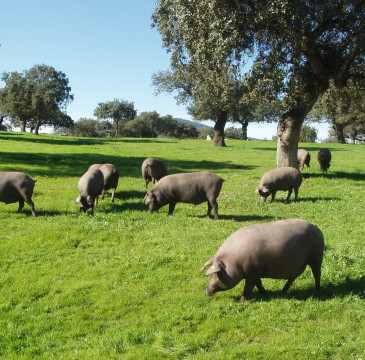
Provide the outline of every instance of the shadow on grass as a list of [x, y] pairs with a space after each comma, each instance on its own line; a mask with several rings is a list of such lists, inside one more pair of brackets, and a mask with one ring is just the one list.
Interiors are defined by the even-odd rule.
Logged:
[[330, 173], [332, 172], [330, 172], [326, 174], [318, 173], [306, 173], [303, 178], [317, 178], [338, 179], [347, 179], [352, 180], [361, 181], [365, 180], [365, 174], [357, 173], [336, 172]]
[[[350, 295], [354, 295], [364, 299], [365, 297], [365, 276], [363, 276], [358, 279], [346, 279], [343, 283], [337, 284], [329, 284], [323, 285], [320, 291], [315, 290], [313, 280], [313, 286], [303, 289], [289, 289], [286, 294], [279, 290], [272, 291], [266, 288], [266, 294], [262, 296], [259, 293], [256, 288], [248, 302], [249, 301], [259, 301], [266, 302], [279, 298], [302, 300], [306, 300], [312, 298], [322, 301], [326, 301], [335, 298], [342, 298]], [[238, 301], [240, 297], [231, 296], [232, 299]], [[265, 278], [263, 280], [263, 284], [265, 288]], [[239, 284], [243, 284], [243, 282]]]
[[[20, 171], [26, 173], [31, 177], [44, 176], [58, 177], [81, 176], [85, 173], [90, 165], [96, 163], [113, 163], [118, 169], [121, 177], [140, 177], [142, 186], [143, 182], [141, 171], [141, 165], [146, 157], [125, 157], [100, 154], [86, 153], [68, 153], [58, 154], [36, 153], [16, 153], [0, 152], [0, 156], [2, 163], [2, 171]], [[209, 171], [231, 169], [250, 169], [254, 166], [247, 166], [232, 164], [225, 162], [182, 160], [176, 160], [170, 161], [160, 157], [160, 160], [164, 161], [167, 167], [169, 173], [187, 172], [196, 171]]]

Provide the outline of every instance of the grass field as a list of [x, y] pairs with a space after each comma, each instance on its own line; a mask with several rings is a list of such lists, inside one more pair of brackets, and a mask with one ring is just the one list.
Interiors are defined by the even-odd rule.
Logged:
[[[18, 204], [0, 205], [0, 357], [4, 359], [322, 359], [365, 359], [365, 224], [365, 147], [358, 145], [327, 144], [332, 152], [332, 162], [327, 176], [320, 175], [316, 155], [322, 144], [299, 144], [312, 153], [311, 172], [304, 170], [305, 178], [299, 191], [298, 202], [284, 203], [286, 193], [278, 192], [275, 202], [262, 204], [255, 190], [263, 173], [276, 166], [276, 144], [272, 142], [227, 141], [227, 148], [214, 148], [212, 142], [199, 140], [131, 139], [82, 139], [67, 137], [0, 132], [0, 171], [22, 171], [37, 180], [33, 198], [38, 216], [34, 219], [27, 204], [21, 213], [17, 213]], [[296, 280], [287, 294], [280, 293], [286, 280], [263, 279], [268, 295], [261, 297], [255, 289], [253, 302], [237, 303], [243, 291], [243, 281], [231, 290], [208, 297], [204, 295], [208, 280], [199, 270], [231, 233], [246, 225], [279, 220], [287, 218], [300, 218], [315, 223], [322, 230], [325, 240], [325, 250], [322, 268], [322, 291], [314, 292], [314, 281], [309, 268]], [[209, 170], [226, 179], [218, 199], [220, 220], [205, 219], [207, 205], [177, 204], [173, 216], [167, 216], [168, 206], [150, 215], [142, 201], [146, 192], [140, 170], [141, 162], [147, 157], [157, 157], [165, 162], [169, 173]], [[80, 212], [75, 200], [78, 195], [77, 181], [91, 163], [111, 162], [119, 168], [120, 177], [115, 203], [110, 203], [110, 192], [96, 207], [94, 216]]]

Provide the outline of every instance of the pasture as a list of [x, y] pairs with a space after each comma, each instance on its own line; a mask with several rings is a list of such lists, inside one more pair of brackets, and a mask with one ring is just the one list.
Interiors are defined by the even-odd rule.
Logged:
[[[38, 135], [0, 132], [0, 171], [22, 171], [37, 180], [33, 197], [37, 217], [33, 218], [27, 203], [21, 213], [17, 213], [18, 204], [0, 205], [0, 357], [4, 359], [220, 359], [365, 359], [365, 308], [364, 303], [365, 281], [365, 147], [358, 145], [320, 144], [299, 144], [311, 152], [311, 172], [304, 168], [305, 178], [299, 190], [298, 202], [284, 203], [286, 193], [278, 191], [275, 202], [262, 204], [255, 190], [263, 173], [276, 166], [276, 142], [258, 142], [227, 141], [227, 148], [215, 148], [211, 142], [202, 140], [135, 139], [82, 139], [52, 135]], [[262, 279], [268, 294], [262, 298], [255, 289], [252, 301], [237, 303], [243, 291], [243, 281], [232, 289], [209, 297], [204, 295], [209, 280], [199, 270], [229, 235], [245, 225], [279, 220], [287, 218], [300, 218], [316, 224], [324, 234], [325, 246], [320, 293], [314, 290], [314, 280], [309, 268], [295, 281], [287, 294], [280, 293], [286, 280]], [[155, 157], [164, 161], [169, 173], [200, 171], [211, 171], [225, 179], [218, 201], [220, 220], [206, 219], [206, 203], [196, 206], [178, 203], [172, 216], [167, 216], [168, 206], [150, 215], [142, 201], [146, 192], [140, 168], [145, 157]], [[120, 178], [114, 204], [110, 202], [110, 190], [95, 209], [94, 216], [80, 212], [75, 200], [78, 195], [77, 182], [91, 163], [111, 162], [119, 168]], [[321, 147], [329, 147], [332, 153], [331, 166], [327, 175], [321, 176], [316, 156]]]

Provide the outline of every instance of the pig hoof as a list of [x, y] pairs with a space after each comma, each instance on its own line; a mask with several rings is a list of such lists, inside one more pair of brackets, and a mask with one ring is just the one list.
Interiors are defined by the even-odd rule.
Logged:
[[246, 301], [246, 299], [243, 295], [239, 300], [239, 301], [237, 302], [242, 303]]

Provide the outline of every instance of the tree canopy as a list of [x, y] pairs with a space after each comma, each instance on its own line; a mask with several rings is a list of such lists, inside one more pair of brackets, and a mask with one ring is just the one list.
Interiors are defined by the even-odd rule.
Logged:
[[23, 73], [14, 72], [2, 74], [2, 79], [6, 84], [4, 88], [0, 90], [0, 108], [5, 112], [15, 121], [20, 121], [21, 125], [21, 130], [25, 131], [26, 125], [34, 126], [36, 136], [41, 125], [64, 126], [71, 123], [72, 119], [63, 112], [66, 108], [69, 102], [73, 100], [73, 96], [71, 93], [71, 88], [68, 84], [69, 82], [65, 74], [60, 71], [56, 71], [52, 66], [40, 65], [36, 65], [29, 70], [23, 71]]
[[[239, 81], [243, 89], [240, 103], [258, 105], [263, 110], [272, 110], [280, 104], [281, 114], [278, 125], [277, 166], [290, 166], [297, 167], [297, 148], [301, 127], [305, 118], [321, 94], [328, 88], [330, 79], [337, 84], [346, 84], [349, 79], [358, 76], [360, 67], [364, 60], [365, 39], [365, 2], [361, 0], [317, 0], [313, 1], [301, 0], [267, 1], [251, 0], [203, 0], [197, 1], [159, 0], [152, 19], [162, 36], [163, 44], [171, 54], [171, 66], [173, 70], [183, 68], [185, 72], [183, 79], [189, 79], [188, 84], [196, 84], [210, 92], [209, 84], [215, 82], [219, 85], [226, 80]], [[213, 76], [214, 72], [218, 74], [228, 74], [228, 76]], [[212, 93], [212, 104], [216, 95]]]
[[137, 113], [134, 107], [134, 103], [119, 99], [114, 99], [113, 101], [109, 101], [104, 103], [99, 103], [97, 107], [94, 112], [94, 116], [95, 116], [99, 119], [104, 119], [108, 120], [109, 119], [113, 121], [116, 125], [115, 130], [115, 137], [118, 137], [119, 131], [119, 122], [122, 121], [125, 123], [128, 121], [132, 120], [136, 117]]

